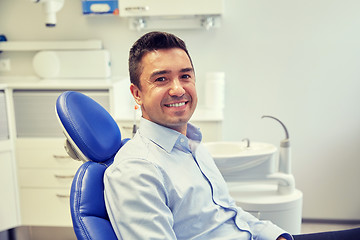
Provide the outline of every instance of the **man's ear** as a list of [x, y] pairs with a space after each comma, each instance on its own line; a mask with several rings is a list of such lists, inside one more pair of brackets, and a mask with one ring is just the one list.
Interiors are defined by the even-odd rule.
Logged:
[[130, 90], [137, 104], [141, 106], [142, 104], [141, 90], [135, 85], [133, 84], [130, 85]]

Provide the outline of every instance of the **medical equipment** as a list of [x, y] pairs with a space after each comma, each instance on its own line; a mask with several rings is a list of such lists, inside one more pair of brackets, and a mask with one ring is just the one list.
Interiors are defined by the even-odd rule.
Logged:
[[292, 234], [298, 234], [301, 230], [302, 204], [302, 192], [295, 188], [295, 181], [294, 177], [291, 173], [291, 152], [289, 134], [285, 125], [277, 118], [270, 116], [264, 116], [261, 118], [270, 118], [279, 122], [282, 126], [285, 132], [286, 138], [280, 142], [279, 155], [279, 162], [276, 161], [275, 156], [277, 149], [274, 145], [266, 143], [252, 142], [248, 139], [245, 139], [241, 142], [213, 142], [205, 144], [213, 157], [218, 167], [228, 184], [230, 193], [238, 205], [258, 218], [264, 220], [270, 220]]
[[56, 25], [56, 13], [61, 10], [64, 4], [64, 0], [29, 0], [35, 3], [42, 3], [46, 17], [45, 23], [46, 27], [55, 27]]
[[56, 112], [61, 126], [66, 137], [66, 149], [71, 157], [86, 162], [80, 166], [73, 180], [70, 195], [70, 207], [74, 231], [78, 239], [117, 239], [114, 232], [108, 217], [105, 205], [104, 194], [103, 176], [106, 169], [113, 161], [114, 156], [128, 139], [121, 139], [121, 134], [117, 124], [108, 112], [99, 104], [89, 97], [81, 93], [72, 91], [68, 91], [61, 94], [58, 98], [56, 104]]

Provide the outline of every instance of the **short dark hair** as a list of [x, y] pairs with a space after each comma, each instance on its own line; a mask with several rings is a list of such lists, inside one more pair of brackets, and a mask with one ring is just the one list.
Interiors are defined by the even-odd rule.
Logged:
[[142, 71], [141, 64], [142, 57], [147, 53], [156, 50], [160, 49], [164, 49], [179, 48], [185, 51], [189, 58], [192, 65], [192, 61], [187, 49], [184, 41], [178, 37], [172, 34], [164, 32], [154, 32], [150, 32], [144, 35], [135, 42], [131, 48], [129, 54], [129, 69], [130, 81], [140, 89], [141, 89], [140, 84], [140, 76]]

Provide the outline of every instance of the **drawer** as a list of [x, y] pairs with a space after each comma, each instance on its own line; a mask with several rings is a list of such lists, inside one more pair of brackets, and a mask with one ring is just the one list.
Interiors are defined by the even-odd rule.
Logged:
[[39, 226], [46, 226], [71, 227], [72, 225], [70, 210], [69, 195], [69, 189], [37, 189], [28, 188], [20, 190], [22, 225]]
[[77, 169], [83, 162], [72, 159], [66, 152], [64, 148], [65, 137], [63, 138], [20, 138], [16, 140], [16, 154], [19, 168], [66, 168]]
[[36, 188], [65, 188], [70, 189], [74, 176], [78, 168], [71, 170], [44, 169], [19, 169], [18, 174], [19, 184], [21, 188], [35, 187]]

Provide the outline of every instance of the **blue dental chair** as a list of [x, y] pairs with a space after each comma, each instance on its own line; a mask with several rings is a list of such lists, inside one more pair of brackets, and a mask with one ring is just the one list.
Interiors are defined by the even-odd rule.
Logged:
[[61, 94], [56, 101], [56, 113], [63, 130], [66, 137], [65, 149], [72, 158], [81, 160], [85, 162], [78, 169], [72, 183], [70, 195], [70, 207], [74, 231], [78, 239], [104, 239], [108, 240], [117, 239], [108, 217], [105, 205], [104, 194], [103, 176], [106, 169], [113, 161], [115, 155], [121, 147], [128, 139], [121, 140], [121, 133], [116, 123], [109, 113], [99, 104], [89, 97], [81, 93], [73, 91], [68, 91]]

